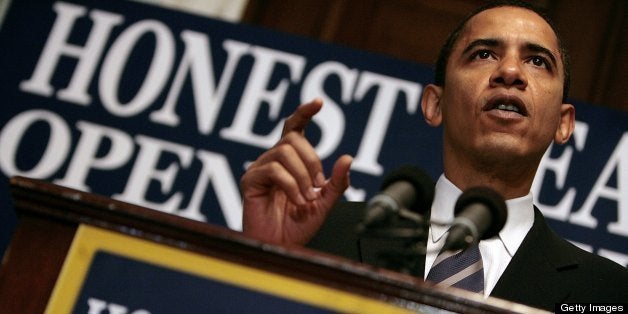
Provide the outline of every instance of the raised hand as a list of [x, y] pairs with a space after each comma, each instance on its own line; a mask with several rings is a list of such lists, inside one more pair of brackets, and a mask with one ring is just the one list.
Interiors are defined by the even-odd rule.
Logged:
[[335, 162], [330, 179], [325, 179], [321, 162], [313, 147], [304, 136], [304, 130], [315, 114], [319, 112], [323, 105], [322, 100], [316, 99], [311, 102], [300, 105], [292, 115], [286, 119], [281, 140], [273, 147], [261, 155], [248, 169], [241, 179], [241, 188], [244, 200], [243, 230], [246, 235], [272, 243], [293, 244], [303, 245], [309, 241], [320, 227], [331, 208], [349, 185], [349, 171], [352, 160], [351, 156], [343, 155]]

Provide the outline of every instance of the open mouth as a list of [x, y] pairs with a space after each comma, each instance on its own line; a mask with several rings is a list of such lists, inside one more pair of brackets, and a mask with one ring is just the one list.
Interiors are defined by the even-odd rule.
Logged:
[[484, 111], [497, 110], [512, 112], [519, 114], [523, 116], [527, 116], [528, 114], [525, 106], [521, 100], [517, 97], [511, 96], [506, 97], [502, 96], [500, 96], [490, 99], [483, 109]]

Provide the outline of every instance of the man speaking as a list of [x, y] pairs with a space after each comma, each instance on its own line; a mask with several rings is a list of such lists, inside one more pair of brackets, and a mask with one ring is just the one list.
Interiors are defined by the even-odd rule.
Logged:
[[[560, 238], [549, 228], [540, 212], [532, 203], [531, 186], [542, 156], [552, 141], [557, 144], [565, 144], [574, 130], [575, 108], [566, 102], [569, 85], [569, 73], [565, 50], [552, 24], [542, 13], [527, 5], [513, 2], [492, 4], [476, 10], [449, 36], [437, 60], [435, 82], [425, 87], [421, 103], [423, 114], [428, 125], [443, 128], [443, 173], [436, 184], [430, 215], [430, 221], [453, 221], [455, 203], [462, 192], [477, 186], [489, 187], [506, 199], [507, 218], [501, 231], [466, 250], [473, 262], [476, 292], [552, 311], [557, 303], [628, 302], [628, 271], [614, 262], [581, 250]], [[276, 145], [261, 155], [249, 168], [240, 181], [244, 200], [243, 232], [252, 237], [274, 243], [305, 246], [316, 234], [328, 217], [332, 218], [345, 204], [337, 202], [349, 184], [349, 173], [353, 157], [342, 155], [335, 163], [329, 178], [325, 177], [319, 157], [303, 134], [307, 124], [323, 105], [320, 99], [299, 106], [285, 122], [283, 137]], [[428, 229], [427, 252], [422, 269], [424, 279], [435, 281], [428, 274], [445, 260], [439, 254], [449, 228], [434, 224]]]

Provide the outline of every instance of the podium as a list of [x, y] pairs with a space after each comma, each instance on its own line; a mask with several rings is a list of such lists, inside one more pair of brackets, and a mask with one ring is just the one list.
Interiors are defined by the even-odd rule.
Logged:
[[239, 312], [332, 313], [336, 312], [375, 313], [438, 312], [442, 310], [466, 313], [531, 313], [540, 311], [526, 306], [450, 288], [435, 287], [417, 278], [359, 263], [306, 248], [272, 245], [248, 238], [235, 231], [99, 196], [24, 177], [13, 177], [10, 182], [12, 196], [18, 217], [18, 224], [0, 270], [0, 308], [7, 313], [79, 312], [100, 313], [139, 313]]

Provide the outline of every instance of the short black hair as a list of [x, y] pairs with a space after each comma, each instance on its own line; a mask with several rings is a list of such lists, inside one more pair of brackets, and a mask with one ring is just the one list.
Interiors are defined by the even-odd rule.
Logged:
[[482, 12], [493, 8], [502, 7], [514, 7], [526, 9], [535, 13], [544, 19], [550, 26], [554, 32], [557, 38], [560, 51], [560, 57], [563, 64], [563, 72], [564, 76], [562, 101], [565, 103], [568, 96], [570, 85], [571, 74], [569, 58], [567, 50], [563, 44], [557, 28], [545, 12], [529, 3], [520, 1], [504, 1], [495, 1], [480, 7], [473, 11], [463, 19], [448, 37], [445, 42], [440, 51], [436, 63], [434, 82], [437, 86], [445, 87], [445, 78], [448, 60], [452, 52], [454, 46], [457, 42], [467, 23], [474, 16]]

